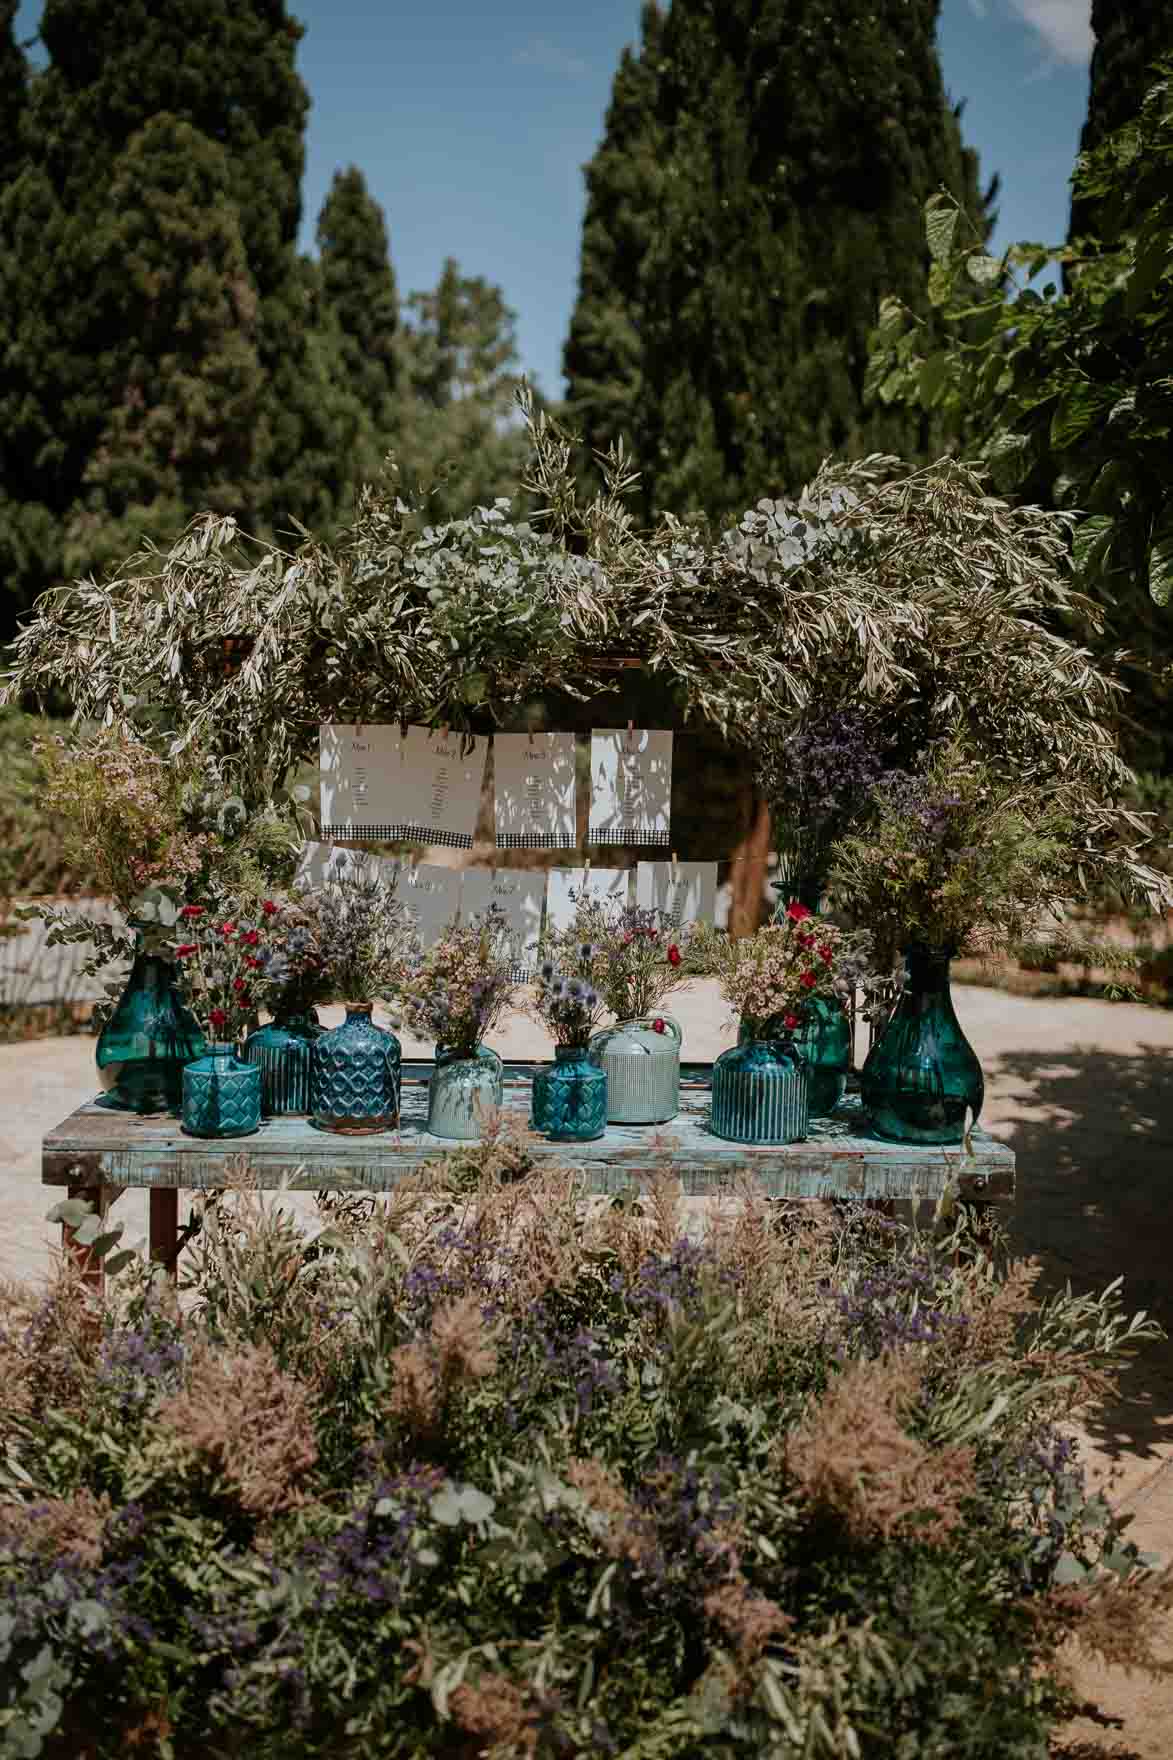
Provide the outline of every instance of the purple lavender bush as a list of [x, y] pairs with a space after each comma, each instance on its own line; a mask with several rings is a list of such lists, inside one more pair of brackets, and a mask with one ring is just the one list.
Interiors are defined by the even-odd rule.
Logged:
[[[207, 1201], [180, 1295], [98, 1237], [114, 1273], [105, 1306], [66, 1270], [47, 1293], [5, 1291], [0, 1323], [0, 1757], [196, 1757], [519, 1756], [1037, 1756], [1072, 1705], [1055, 1658], [1071, 1632], [1145, 1663], [1168, 1583], [1145, 1569], [1104, 1500], [1088, 1496], [1063, 1421], [1151, 1326], [1122, 1317], [1114, 1290], [1097, 1299], [1035, 1296], [1032, 1268], [991, 1264], [960, 1231], [942, 1242], [850, 1208], [831, 1216], [746, 1198], [713, 1214], [703, 1240], [689, 1239], [667, 1175], [634, 1200], [587, 1212], [561, 1175], [501, 1183], [487, 1171], [476, 1186], [447, 1193], [411, 1183], [383, 1204], [328, 1201], [316, 1234], [246, 1188]], [[500, 1143], [463, 1152], [499, 1166]]]

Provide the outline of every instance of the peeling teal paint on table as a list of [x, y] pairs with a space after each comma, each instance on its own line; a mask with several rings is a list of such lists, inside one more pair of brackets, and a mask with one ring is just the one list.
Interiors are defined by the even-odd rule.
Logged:
[[[539, 1163], [553, 1162], [575, 1176], [584, 1195], [616, 1195], [640, 1188], [650, 1173], [669, 1165], [678, 1175], [684, 1197], [717, 1197], [750, 1182], [770, 1199], [936, 1200], [950, 1190], [963, 1200], [1002, 1205], [1014, 1201], [1015, 1161], [1012, 1151], [976, 1127], [967, 1146], [935, 1149], [889, 1143], [869, 1134], [857, 1097], [849, 1096], [831, 1119], [816, 1121], [803, 1143], [777, 1147], [739, 1145], [714, 1136], [708, 1123], [711, 1065], [682, 1065], [681, 1112], [668, 1126], [614, 1125], [597, 1141], [570, 1145], [533, 1139], [532, 1153]], [[177, 1243], [177, 1191], [214, 1189], [225, 1185], [228, 1163], [246, 1157], [251, 1177], [261, 1189], [389, 1191], [412, 1171], [441, 1161], [463, 1145], [436, 1138], [426, 1131], [428, 1062], [405, 1060], [400, 1129], [369, 1137], [344, 1137], [317, 1130], [304, 1118], [273, 1118], [253, 1136], [209, 1142], [185, 1136], [174, 1116], [138, 1117], [89, 1104], [79, 1109], [43, 1139], [42, 1183], [87, 1196], [103, 1210], [125, 1188], [151, 1189], [151, 1256], [173, 1262]], [[540, 1063], [507, 1062], [504, 1110], [528, 1122], [531, 1080]]]

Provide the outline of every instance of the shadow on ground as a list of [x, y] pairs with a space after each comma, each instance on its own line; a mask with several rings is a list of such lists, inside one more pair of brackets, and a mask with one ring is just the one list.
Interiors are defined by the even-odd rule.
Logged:
[[[993, 1128], [1017, 1155], [1018, 1195], [1009, 1231], [1014, 1252], [1039, 1258], [1042, 1266], [1041, 1293], [1062, 1289], [1068, 1280], [1076, 1291], [1097, 1291], [1122, 1274], [1126, 1309], [1147, 1308], [1173, 1333], [1173, 1054], [1168, 1046], [1142, 1045], [1127, 1053], [1080, 1047], [1003, 1053], [990, 1063]], [[1086, 1428], [1105, 1454], [1153, 1456], [1155, 1442], [1173, 1440], [1173, 1347], [1166, 1340], [1140, 1353], [1121, 1379], [1120, 1400], [1084, 1417]]]

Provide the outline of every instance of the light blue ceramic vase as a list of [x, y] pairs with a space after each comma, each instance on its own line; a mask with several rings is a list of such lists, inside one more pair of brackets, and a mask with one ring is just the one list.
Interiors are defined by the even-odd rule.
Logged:
[[503, 1068], [501, 1058], [490, 1048], [480, 1043], [472, 1053], [452, 1052], [437, 1046], [434, 1069], [428, 1088], [428, 1129], [434, 1136], [461, 1141], [475, 1141], [481, 1137], [485, 1124], [500, 1111], [503, 1101]]

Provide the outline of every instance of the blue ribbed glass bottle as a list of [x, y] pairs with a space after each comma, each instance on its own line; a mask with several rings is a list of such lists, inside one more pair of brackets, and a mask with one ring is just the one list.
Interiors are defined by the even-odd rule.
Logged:
[[124, 990], [96, 1045], [96, 1062], [107, 1088], [97, 1099], [97, 1105], [142, 1114], [180, 1110], [183, 1093], [183, 1068], [204, 1052], [206, 1042], [196, 1020], [183, 1001], [178, 985], [178, 972], [170, 959], [141, 951], [142, 929], [134, 924], [140, 943]]
[[500, 1111], [503, 1101], [503, 1064], [497, 1053], [483, 1043], [470, 1052], [450, 1051], [437, 1045], [434, 1067], [428, 1090], [428, 1130], [433, 1135], [450, 1140], [475, 1141], [481, 1137], [485, 1124]]
[[258, 1066], [245, 1063], [235, 1055], [235, 1047], [227, 1042], [210, 1045], [206, 1054], [183, 1069], [182, 1123], [184, 1132], [190, 1135], [209, 1138], [227, 1138], [251, 1135], [259, 1129], [261, 1117], [261, 1072]]
[[266, 1117], [286, 1115], [307, 1115], [310, 1110], [310, 1077], [312, 1044], [324, 1031], [312, 1009], [284, 1012], [256, 1030], [245, 1041], [241, 1057], [247, 1062], [258, 1064], [262, 1073], [262, 1115]]
[[310, 1114], [315, 1127], [350, 1135], [373, 1134], [395, 1128], [399, 1121], [401, 1070], [401, 1045], [395, 1034], [372, 1023], [372, 1003], [346, 1003], [346, 1021], [315, 1039], [311, 1049]]
[[739, 1031], [739, 1043], [744, 1043], [756, 1036], [790, 1039], [801, 1052], [806, 1065], [808, 1089], [808, 1109], [811, 1119], [830, 1116], [844, 1095], [852, 1060], [851, 1027], [844, 1005], [836, 997], [818, 997], [804, 1005], [806, 1018], [798, 1028], [783, 1030], [780, 1016], [759, 1030], [752, 1023], [742, 1022]]
[[603, 1136], [607, 1119], [607, 1077], [605, 1071], [594, 1063], [588, 1046], [557, 1046], [555, 1050], [555, 1064], [535, 1074], [532, 1088], [531, 1121], [534, 1129], [554, 1141], [569, 1142], [593, 1140]]
[[891, 1018], [867, 1058], [861, 1073], [862, 1101], [876, 1134], [891, 1141], [931, 1145], [957, 1144], [963, 1140], [967, 1111], [976, 1119], [984, 1099], [984, 1082], [980, 1064], [954, 1013], [949, 983], [950, 952], [915, 944], [905, 950], [906, 982]]
[[802, 1054], [792, 1042], [750, 1036], [720, 1055], [713, 1066], [710, 1126], [714, 1134], [727, 1140], [750, 1144], [781, 1145], [802, 1140], [807, 1134], [809, 1119], [807, 1074]]

